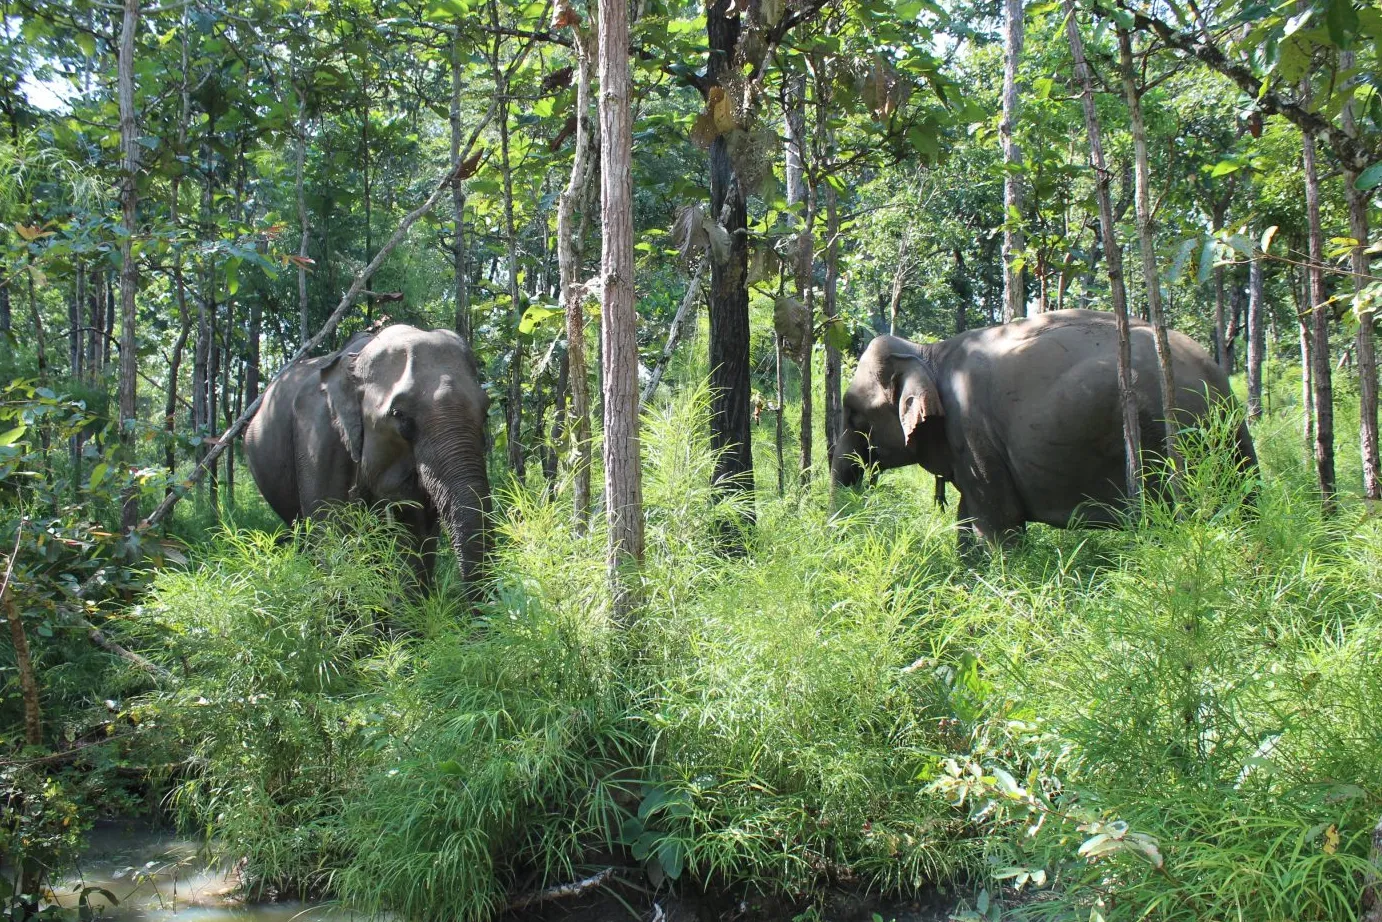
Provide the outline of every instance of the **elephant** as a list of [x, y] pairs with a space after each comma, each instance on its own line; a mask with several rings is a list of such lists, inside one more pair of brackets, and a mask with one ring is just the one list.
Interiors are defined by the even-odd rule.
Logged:
[[[1125, 453], [1117, 377], [1118, 334], [1113, 313], [1077, 309], [1048, 312], [1002, 325], [972, 330], [933, 344], [917, 344], [892, 336], [879, 336], [864, 350], [843, 400], [843, 430], [831, 460], [832, 485], [856, 486], [867, 469], [882, 470], [917, 464], [959, 489], [960, 548], [971, 549], [978, 538], [1003, 545], [1033, 521], [1063, 528], [1079, 526], [1119, 527], [1126, 507]], [[1171, 423], [1181, 427], [1205, 416], [1215, 402], [1233, 399], [1226, 375], [1199, 344], [1174, 330], [1168, 334], [1176, 394]], [[1164, 442], [1167, 415], [1163, 408], [1153, 326], [1133, 319], [1130, 328], [1134, 385], [1144, 454], [1153, 455]], [[1255, 469], [1257, 459], [1247, 426], [1239, 423], [1234, 448], [1241, 469]]]
[[329, 504], [352, 502], [386, 506], [413, 536], [422, 583], [428, 585], [435, 563], [439, 526], [445, 526], [466, 584], [472, 591], [483, 573], [489, 539], [490, 489], [484, 449], [489, 398], [481, 386], [477, 363], [469, 346], [457, 333], [396, 324], [374, 333], [357, 334], [337, 353], [297, 364], [269, 386], [245, 436], [246, 456], [255, 481], [267, 502], [286, 523], [321, 515]]

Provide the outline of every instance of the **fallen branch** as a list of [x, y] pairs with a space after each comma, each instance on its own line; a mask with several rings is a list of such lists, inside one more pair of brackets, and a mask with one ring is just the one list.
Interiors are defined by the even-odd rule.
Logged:
[[164, 680], [173, 679], [173, 674], [162, 667], [139, 654], [129, 650], [110, 638], [102, 631], [80, 616], [74, 618], [77, 626], [85, 629], [89, 640], [102, 649], [125, 660], [138, 668]]
[[670, 326], [667, 340], [663, 350], [642, 393], [639, 403], [639, 414], [643, 412], [655, 393], [663, 375], [680, 340], [685, 319], [700, 293], [700, 287], [706, 261], [702, 260], [698, 265], [692, 277], [687, 290]]
[[506, 911], [512, 912], [555, 899], [578, 896], [603, 885], [615, 876], [615, 868], [609, 867], [586, 879], [552, 887], [530, 894], [516, 898], [507, 905]]

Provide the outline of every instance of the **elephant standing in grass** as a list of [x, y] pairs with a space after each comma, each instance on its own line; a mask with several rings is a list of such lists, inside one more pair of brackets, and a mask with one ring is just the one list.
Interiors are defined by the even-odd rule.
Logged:
[[466, 583], [471, 586], [480, 575], [488, 549], [490, 493], [485, 454], [485, 428], [489, 400], [481, 386], [477, 364], [467, 343], [450, 330], [425, 331], [406, 325], [392, 325], [374, 334], [358, 334], [336, 354], [300, 363], [270, 386], [244, 440], [252, 475], [269, 505], [288, 523], [318, 515], [327, 504], [356, 501], [371, 505], [385, 503], [414, 537], [424, 580], [431, 577], [440, 525], [446, 529]]
[[[1125, 455], [1117, 380], [1117, 330], [1112, 313], [1063, 309], [1005, 325], [970, 331], [935, 344], [919, 345], [891, 336], [876, 337], [864, 352], [844, 399], [845, 429], [832, 462], [833, 484], [857, 485], [867, 465], [885, 470], [915, 463], [955, 484], [960, 493], [961, 548], [968, 548], [977, 537], [1000, 543], [1034, 521], [1065, 528], [1074, 525], [1117, 526], [1125, 503]], [[1232, 399], [1227, 377], [1200, 345], [1178, 332], [1169, 333], [1177, 402], [1170, 415], [1162, 405], [1153, 327], [1135, 319], [1131, 327], [1133, 368], [1143, 451], [1150, 456], [1163, 446], [1166, 421], [1182, 427], [1206, 416], [1214, 403]], [[1254, 467], [1257, 458], [1246, 425], [1239, 424], [1235, 448], [1241, 467]]]

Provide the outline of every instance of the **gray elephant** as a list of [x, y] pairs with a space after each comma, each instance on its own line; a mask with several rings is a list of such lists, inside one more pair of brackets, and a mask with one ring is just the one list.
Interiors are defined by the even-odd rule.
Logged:
[[[961, 547], [968, 548], [976, 536], [1000, 543], [1035, 521], [1063, 528], [1073, 525], [1116, 526], [1125, 504], [1125, 455], [1117, 382], [1117, 329], [1112, 313], [1065, 309], [1004, 325], [970, 331], [935, 344], [920, 345], [890, 336], [876, 337], [864, 352], [844, 399], [844, 431], [832, 461], [832, 483], [852, 486], [860, 481], [866, 464], [884, 470], [916, 464], [954, 484], [960, 492]], [[1227, 378], [1203, 348], [1182, 333], [1170, 332], [1176, 400], [1173, 422], [1180, 427], [1206, 415], [1211, 403], [1232, 398]], [[1165, 421], [1153, 327], [1132, 321], [1132, 355], [1143, 451], [1151, 454], [1164, 443]], [[1235, 449], [1244, 468], [1256, 465], [1255, 453], [1246, 425], [1239, 425]]]
[[468, 586], [473, 586], [487, 553], [490, 494], [485, 455], [485, 426], [489, 400], [481, 386], [476, 362], [468, 345], [454, 332], [392, 325], [375, 334], [358, 334], [336, 354], [301, 363], [270, 386], [244, 440], [252, 475], [269, 505], [288, 523], [319, 514], [327, 503], [351, 502], [400, 504], [391, 510], [415, 538], [424, 581], [433, 569], [439, 526], [445, 527]]

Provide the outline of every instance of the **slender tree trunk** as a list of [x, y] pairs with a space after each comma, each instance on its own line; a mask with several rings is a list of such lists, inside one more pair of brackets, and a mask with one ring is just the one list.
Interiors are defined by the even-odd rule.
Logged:
[[113, 273], [106, 272], [104, 279], [104, 313], [103, 328], [104, 332], [103, 347], [103, 366], [109, 366], [111, 361], [111, 352], [115, 339], [116, 297], [116, 287]]
[[1332, 371], [1329, 342], [1329, 307], [1324, 275], [1323, 233], [1321, 223], [1315, 139], [1312, 133], [1303, 133], [1302, 161], [1308, 228], [1308, 250], [1310, 266], [1307, 270], [1311, 323], [1312, 388], [1314, 400], [1315, 436], [1314, 452], [1318, 483], [1324, 512], [1329, 515], [1334, 510], [1336, 485], [1335, 478], [1333, 413], [1332, 398]]
[[298, 117], [295, 174], [295, 192], [300, 232], [297, 269], [298, 308], [299, 320], [299, 342], [306, 342], [310, 335], [310, 323], [307, 282], [307, 261], [309, 257], [310, 226], [305, 193], [305, 167], [308, 127], [308, 117], [305, 96], [300, 87], [297, 91]]
[[[217, 431], [217, 421], [218, 397], [221, 363], [221, 350], [218, 338], [220, 319], [213, 306], [210, 318], [208, 371], [207, 378], [207, 425], [208, 437], [214, 439]], [[214, 521], [219, 521], [219, 469], [213, 465], [208, 478], [209, 504]], [[214, 291], [215, 277], [213, 273], [212, 284]]]
[[[138, 0], [124, 0], [118, 59], [118, 93], [120, 130], [123, 158], [121, 184], [122, 221], [125, 232], [120, 242], [121, 364], [118, 390], [122, 450], [126, 463], [135, 463], [138, 358], [136, 343], [136, 295], [139, 282], [139, 270], [133, 251], [133, 239], [137, 229], [139, 141], [134, 94], [135, 41], [140, 12]], [[122, 506], [122, 528], [128, 532], [139, 522], [139, 499], [137, 489], [127, 491]]]
[[[180, 240], [173, 252], [173, 290], [179, 318], [179, 332], [171, 351], [167, 383], [164, 420], [165, 430], [165, 463], [170, 479], [176, 475], [176, 421], [179, 380], [184, 351], [190, 335], [191, 317], [187, 306], [182, 245]], [[188, 46], [187, 13], [185, 7], [181, 19], [180, 75], [179, 79], [180, 111], [176, 152], [185, 161], [187, 149], [187, 125], [190, 120], [190, 100], [188, 76]], [[170, 218], [175, 234], [181, 232], [181, 204], [182, 170], [178, 169], [171, 179], [170, 198]]]
[[1129, 107], [1135, 159], [1135, 204], [1142, 270], [1146, 292], [1148, 318], [1153, 327], [1160, 372], [1160, 392], [1165, 429], [1163, 449], [1175, 472], [1182, 468], [1176, 444], [1175, 396], [1176, 392], [1173, 363], [1167, 327], [1161, 301], [1161, 289], [1155, 249], [1155, 231], [1150, 189], [1150, 171], [1147, 140], [1141, 104], [1141, 92], [1136, 84], [1131, 35], [1127, 29], [1118, 28], [1124, 94]]
[[591, 69], [594, 39], [587, 25], [577, 24], [572, 29], [577, 59], [576, 88], [576, 123], [571, 174], [558, 202], [557, 241], [561, 296], [565, 312], [571, 422], [569, 429], [573, 434], [572, 465], [574, 518], [578, 531], [585, 531], [592, 506], [591, 491], [591, 435], [588, 374], [585, 340], [584, 292], [581, 267], [585, 236], [576, 232], [576, 209], [585, 199], [593, 177], [590, 121]]
[[599, 7], [599, 59], [603, 251], [602, 262], [603, 295], [602, 340], [605, 371], [604, 390], [606, 508], [609, 526], [608, 565], [615, 621], [626, 626], [631, 620], [638, 595], [625, 570], [641, 565], [644, 543], [638, 410], [638, 357], [634, 292], [631, 78], [629, 64], [628, 6], [625, 0], [601, 0]]
[[[92, 270], [88, 275], [86, 308], [90, 332], [86, 345], [87, 352], [86, 367], [89, 380], [94, 383], [100, 378], [101, 370], [100, 365], [101, 349], [104, 336], [102, 320], [104, 312], [101, 301], [101, 272]], [[1, 294], [8, 299], [8, 291], [6, 287]]]
[[1254, 258], [1250, 265], [1250, 277], [1247, 319], [1247, 387], [1248, 391], [1247, 410], [1250, 419], [1256, 419], [1262, 415], [1262, 386], [1265, 340], [1263, 327], [1264, 305], [1264, 285], [1262, 259]]
[[85, 292], [85, 266], [77, 265], [75, 272], [74, 289], [71, 297], [68, 301], [68, 323], [69, 329], [68, 344], [69, 374], [75, 380], [80, 380], [82, 373], [83, 344], [82, 337], [82, 327], [80, 317], [80, 308]]
[[[804, 205], [805, 209], [798, 229], [793, 270], [794, 286], [797, 298], [805, 307], [808, 323], [805, 347], [800, 362], [800, 431], [799, 481], [804, 484], [808, 482], [812, 459], [813, 411], [813, 378], [814, 270], [814, 227], [816, 212], [818, 174], [813, 163], [809, 192], [806, 180], [805, 78], [801, 74], [788, 77], [784, 89], [784, 98], [786, 137], [786, 197], [789, 206]], [[781, 336], [777, 338], [777, 356], [781, 355]], [[785, 408], [779, 399], [779, 423]], [[779, 458], [779, 479], [782, 479], [781, 464]], [[778, 377], [783, 377], [780, 367]]]
[[[748, 287], [747, 192], [741, 185], [729, 152], [727, 136], [721, 135], [712, 141], [710, 153], [711, 213], [729, 235], [731, 249], [724, 260], [712, 260], [712, 275], [709, 296], [709, 351], [711, 398], [711, 448], [716, 454], [715, 483], [728, 492], [753, 492], [753, 463], [751, 434]], [[732, 66], [741, 30], [741, 17], [730, 0], [707, 0], [707, 29], [709, 41], [709, 83], [720, 88], [739, 78]]]
[[[1356, 310], [1358, 325], [1355, 342], [1355, 351], [1359, 376], [1360, 404], [1360, 444], [1364, 497], [1370, 500], [1382, 500], [1382, 463], [1379, 459], [1378, 378], [1375, 342], [1376, 309], [1372, 303], [1364, 304], [1361, 294], [1367, 286], [1367, 278], [1370, 268], [1368, 211], [1370, 195], [1355, 188], [1359, 172], [1345, 166], [1344, 175], [1349, 214], [1350, 236], [1356, 241], [1350, 252], [1350, 267], [1353, 273], [1355, 294], [1359, 296]], [[1354, 138], [1358, 135], [1355, 110], [1356, 101], [1351, 97], [1342, 114], [1344, 132]], [[1341, 53], [1340, 70], [1347, 72], [1356, 66], [1356, 53], [1352, 50]]]
[[1140, 434], [1136, 396], [1132, 380], [1130, 331], [1120, 245], [1116, 237], [1116, 221], [1110, 190], [1110, 176], [1104, 155], [1101, 131], [1095, 107], [1093, 83], [1085, 57], [1073, 0], [1063, 0], [1067, 35], [1074, 62], [1075, 77], [1081, 88], [1085, 122], [1090, 145], [1090, 161], [1095, 174], [1095, 189], [1099, 209], [1102, 238], [1118, 334], [1117, 373], [1126, 460], [1126, 489], [1129, 500], [1135, 502], [1140, 495]]
[[37, 748], [43, 744], [41, 701], [39, 687], [19, 609], [14, 600], [13, 587], [9, 585], [13, 566], [13, 556], [19, 551], [17, 542], [6, 575], [5, 583], [0, 589], [3, 593], [3, 602], [11, 639], [15, 653], [15, 659], [23, 703], [25, 744]]
[[[469, 344], [472, 339], [471, 321], [468, 301], [468, 277], [466, 265], [465, 222], [464, 215], [466, 203], [465, 191], [462, 183], [458, 182], [452, 185], [453, 236], [452, 249], [454, 280], [454, 329]], [[462, 26], [457, 24], [452, 35], [450, 63], [451, 73], [451, 95], [449, 115], [450, 133], [450, 150], [453, 169], [458, 169], [464, 140], [461, 119], [461, 102], [463, 86], [464, 64], [462, 57]]]
[[[523, 313], [518, 282], [518, 249], [513, 204], [513, 193], [510, 148], [508, 85], [500, 61], [501, 38], [496, 36], [491, 61], [495, 92], [498, 99], [504, 224], [513, 345], [510, 363], [506, 415], [508, 464], [514, 476], [521, 482], [524, 472], [524, 454], [521, 442], [524, 346], [519, 327]], [[499, 26], [496, 0], [489, 3], [491, 26], [497, 30]]]
[[1298, 324], [1300, 364], [1301, 372], [1301, 401], [1303, 421], [1303, 434], [1306, 445], [1307, 454], [1313, 458], [1314, 446], [1314, 409], [1312, 355], [1310, 327], [1309, 292], [1309, 284], [1303, 270], [1299, 281], [1292, 279], [1292, 286]]
[[12, 311], [9, 285], [7, 280], [0, 280], [0, 333], [9, 334], [12, 330]]
[[[839, 246], [840, 226], [835, 189], [828, 182], [825, 186], [826, 208], [826, 228], [825, 277], [823, 306], [824, 322], [833, 332], [838, 319]], [[825, 412], [824, 425], [828, 458], [833, 458], [843, 426], [841, 353], [833, 338], [827, 336], [825, 344], [825, 377], [824, 386]], [[828, 132], [828, 142], [833, 154], [833, 132]]]
[[[365, 256], [364, 260], [367, 266], [372, 260], [373, 254], [372, 219], [372, 183], [370, 145], [370, 110], [369, 89], [367, 84], [363, 90], [361, 129], [362, 165], [365, 229]], [[375, 300], [373, 294], [366, 294], [366, 320], [368, 325], [373, 322]], [[372, 291], [372, 278], [365, 278], [366, 291]]]
[[1025, 272], [1016, 262], [1024, 246], [1024, 233], [1018, 222], [1024, 213], [1022, 179], [1019, 169], [1023, 159], [1021, 150], [1015, 139], [1020, 93], [1018, 70], [1024, 43], [1024, 17], [1023, 0], [1004, 0], [1005, 20], [1004, 54], [1005, 58], [1002, 112], [1000, 131], [1005, 169], [1004, 188], [1004, 231], [1002, 247], [1002, 258], [1004, 269], [1004, 323], [1026, 315]]

